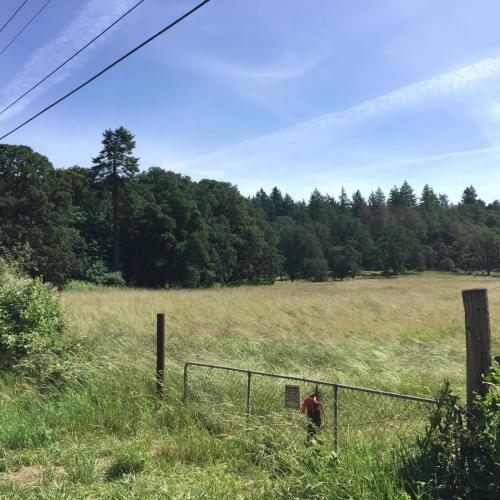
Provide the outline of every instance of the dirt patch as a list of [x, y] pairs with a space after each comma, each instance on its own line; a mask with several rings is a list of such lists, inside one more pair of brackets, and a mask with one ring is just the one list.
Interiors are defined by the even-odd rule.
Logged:
[[[42, 483], [46, 474], [43, 468], [39, 466], [25, 466], [17, 471], [3, 474], [0, 475], [0, 480], [12, 481], [22, 487], [36, 486]], [[56, 476], [63, 476], [67, 474], [62, 466], [58, 466], [51, 469], [51, 473]]]
[[98, 469], [104, 469], [110, 466], [113, 462], [113, 461], [111, 458], [107, 457], [103, 457], [101, 458], [97, 458], [95, 461], [95, 467]]
[[[0, 481], [11, 481], [22, 487], [28, 487], [40, 485], [47, 476], [52, 477], [52, 476], [61, 477], [66, 476], [67, 474], [63, 466], [57, 466], [53, 467], [47, 471], [41, 466], [26, 466], [14, 472], [0, 473]], [[107, 469], [113, 462], [111, 458], [107, 457], [103, 457], [95, 459], [95, 468], [99, 470]]]
[[40, 484], [43, 480], [44, 476], [44, 472], [41, 467], [33, 466], [28, 466], [22, 468], [18, 471], [10, 473], [5, 475], [4, 478], [12, 481], [16, 483], [21, 486], [32, 486]]

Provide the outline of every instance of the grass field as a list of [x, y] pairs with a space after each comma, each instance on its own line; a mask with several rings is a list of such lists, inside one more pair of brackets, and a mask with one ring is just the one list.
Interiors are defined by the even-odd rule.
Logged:
[[[92, 355], [84, 381], [56, 394], [37, 391], [6, 376], [0, 379], [0, 472], [0, 496], [35, 498], [259, 498], [277, 497], [402, 498], [394, 472], [398, 463], [393, 454], [370, 448], [340, 451], [337, 459], [326, 450], [305, 448], [302, 437], [294, 440], [278, 426], [255, 423], [248, 427], [242, 414], [223, 414], [181, 405], [182, 366], [185, 361], [201, 361], [295, 375], [432, 397], [446, 377], [458, 393], [463, 395], [465, 346], [461, 289], [488, 287], [494, 353], [500, 353], [500, 280], [427, 273], [393, 279], [360, 279], [320, 284], [300, 283], [278, 283], [273, 286], [194, 290], [157, 291], [108, 289], [64, 292], [61, 297], [71, 325], [71, 335], [79, 339]], [[155, 314], [167, 313], [167, 395], [161, 403], [154, 396]]]

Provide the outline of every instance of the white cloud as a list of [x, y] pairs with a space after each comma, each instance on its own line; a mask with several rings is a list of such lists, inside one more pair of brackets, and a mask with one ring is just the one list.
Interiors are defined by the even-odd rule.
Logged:
[[225, 81], [229, 80], [246, 84], [254, 84], [261, 85], [274, 84], [280, 81], [294, 79], [302, 76], [317, 67], [321, 60], [318, 56], [309, 55], [300, 58], [288, 56], [272, 64], [255, 66], [204, 59], [196, 68]]
[[[284, 85], [299, 79], [318, 67], [323, 59], [318, 55], [312, 53], [304, 54], [295, 53], [282, 56], [268, 64], [246, 64], [239, 62], [231, 62], [205, 57], [196, 57], [196, 62], [189, 60], [189, 69], [201, 72], [232, 91], [238, 93], [289, 123], [290, 103], [284, 96]], [[282, 99], [277, 100], [277, 93]]]
[[[1, 88], [0, 95], [0, 102], [3, 107], [9, 104], [35, 84], [87, 42], [103, 30], [133, 4], [134, 0], [111, 0], [104, 2], [100, 0], [89, 0], [82, 8], [73, 22], [56, 38], [34, 52], [30, 59], [13, 79]], [[3, 115], [0, 120], [5, 119], [23, 110], [35, 97], [68, 77], [77, 67], [81, 66], [89, 52], [97, 46], [93, 44], [74, 60]]]
[[362, 123], [366, 121], [434, 98], [459, 92], [469, 88], [488, 79], [500, 76], [500, 57], [485, 59], [453, 71], [402, 87], [381, 96], [367, 100], [346, 109], [324, 114], [317, 117], [257, 138], [241, 142], [213, 152], [195, 157], [179, 164], [176, 168], [182, 168], [186, 166], [229, 156], [240, 155], [270, 147], [278, 147], [305, 138], [317, 136], [321, 132], [332, 133], [340, 129]]

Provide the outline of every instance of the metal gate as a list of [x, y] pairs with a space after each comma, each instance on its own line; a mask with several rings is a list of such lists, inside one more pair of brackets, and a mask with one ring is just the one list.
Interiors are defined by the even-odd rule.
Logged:
[[249, 417], [264, 418], [270, 423], [273, 417], [288, 422], [298, 428], [304, 427], [306, 421], [298, 412], [285, 407], [285, 382], [293, 382], [299, 389], [302, 399], [309, 393], [319, 389], [321, 395], [322, 433], [333, 444], [334, 448], [365, 441], [379, 444], [395, 438], [399, 440], [412, 436], [424, 429], [431, 406], [436, 402], [432, 399], [398, 393], [348, 385], [301, 377], [202, 363], [189, 362], [184, 365], [184, 401], [212, 405], [223, 408], [225, 415], [229, 412], [245, 414]]

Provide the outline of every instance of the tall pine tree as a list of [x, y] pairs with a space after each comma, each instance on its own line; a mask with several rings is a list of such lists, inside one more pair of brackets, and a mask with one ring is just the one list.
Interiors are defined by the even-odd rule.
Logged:
[[114, 130], [108, 129], [103, 133], [102, 148], [98, 156], [93, 159], [93, 171], [97, 182], [102, 183], [111, 189], [112, 207], [113, 244], [112, 265], [113, 270], [118, 270], [120, 266], [119, 235], [119, 193], [123, 179], [131, 177], [139, 171], [138, 166], [139, 159], [132, 155], [135, 145], [134, 137], [125, 127], [120, 127]]

